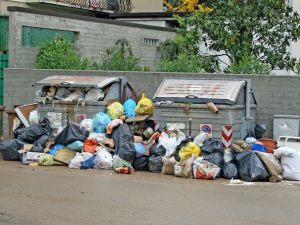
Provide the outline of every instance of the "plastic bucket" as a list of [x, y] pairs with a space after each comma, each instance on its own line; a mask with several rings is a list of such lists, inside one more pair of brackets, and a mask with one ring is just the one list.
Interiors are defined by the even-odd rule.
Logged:
[[274, 150], [277, 146], [277, 142], [275, 140], [266, 138], [259, 139], [260, 143], [261, 141], [267, 149], [268, 154], [269, 153], [273, 153]]

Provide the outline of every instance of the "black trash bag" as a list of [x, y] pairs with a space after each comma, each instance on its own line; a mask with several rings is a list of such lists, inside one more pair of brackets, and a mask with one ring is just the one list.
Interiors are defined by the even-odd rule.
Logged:
[[215, 152], [211, 154], [207, 154], [205, 151], [203, 154], [200, 155], [204, 158], [203, 159], [218, 166], [220, 169], [219, 174], [218, 172], [217, 177], [221, 177], [223, 172], [223, 163], [224, 165], [223, 154], [220, 152]]
[[25, 143], [19, 140], [15, 139], [12, 140], [4, 141], [3, 140], [0, 144], [0, 150], [3, 160], [8, 161], [16, 161], [20, 160], [20, 155], [17, 151], [23, 149]]
[[163, 156], [154, 156], [154, 155], [148, 158], [148, 169], [150, 172], [159, 173], [162, 171], [163, 164], [162, 159]]
[[150, 152], [151, 157], [152, 155], [157, 156], [164, 156], [166, 153], [166, 149], [162, 146], [157, 147], [158, 145], [159, 144], [154, 144], [152, 147], [151, 145]]
[[18, 139], [17, 138], [22, 132], [24, 132], [24, 131], [26, 128], [23, 123], [19, 123], [21, 124], [13, 131], [13, 135], [14, 139]]
[[209, 140], [205, 142], [201, 148], [202, 152], [207, 153], [221, 152], [221, 154], [223, 150], [221, 143], [218, 141]]
[[188, 138], [184, 140], [176, 147], [176, 151], [179, 152], [181, 148], [188, 144], [188, 143], [192, 141], [190, 140], [192, 139]]
[[148, 157], [146, 156], [143, 156], [135, 158], [135, 160], [133, 162], [133, 168], [138, 171], [148, 171]]
[[149, 119], [148, 118], [145, 122], [145, 126], [147, 127], [151, 127], [154, 131], [155, 129], [155, 122], [153, 120]]
[[256, 139], [261, 139], [266, 130], [264, 125], [260, 125], [256, 124], [254, 128], [253, 128], [248, 131], [246, 136], [245, 139], [246, 141], [246, 138], [251, 137], [255, 138]]
[[83, 128], [81, 128], [77, 125], [73, 123], [69, 123], [55, 138], [55, 144], [60, 144], [64, 146], [68, 146], [67, 145], [76, 141], [80, 141], [83, 142], [87, 139], [89, 135], [89, 131], [88, 131]]
[[33, 152], [43, 153], [44, 151], [44, 149], [46, 146], [47, 141], [50, 139], [50, 136], [46, 134], [42, 136], [37, 140], [35, 141], [33, 146], [30, 151]]
[[254, 128], [254, 132], [256, 140], [257, 139], [261, 139], [266, 131], [266, 130], [263, 126], [256, 124]]
[[135, 153], [133, 134], [128, 124], [124, 123], [125, 124], [122, 124], [113, 131], [112, 138], [114, 142], [115, 146], [115, 154], [117, 155], [124, 160], [129, 162], [133, 162], [135, 158]]
[[46, 147], [46, 145], [47, 141], [51, 138], [50, 137], [49, 135], [44, 135], [42, 136], [37, 140], [34, 142], [34, 146]]
[[27, 128], [23, 128], [19, 130], [21, 131], [15, 132], [18, 140], [19, 140], [26, 143], [33, 144], [36, 140], [40, 138], [41, 136], [46, 135], [50, 136], [52, 133], [52, 128], [51, 128], [49, 120], [45, 118], [39, 123], [41, 124], [31, 126]]
[[44, 151], [44, 147], [40, 146], [33, 146], [30, 151], [30, 152], [34, 152], [43, 153]]
[[251, 182], [256, 181], [267, 181], [270, 176], [270, 175], [267, 171], [264, 165], [256, 154], [252, 151], [245, 151], [240, 153], [235, 156], [235, 160], [237, 164], [239, 174], [242, 180]]
[[223, 177], [229, 179], [237, 179], [239, 178], [237, 166], [231, 161], [231, 162], [224, 163], [223, 168]]

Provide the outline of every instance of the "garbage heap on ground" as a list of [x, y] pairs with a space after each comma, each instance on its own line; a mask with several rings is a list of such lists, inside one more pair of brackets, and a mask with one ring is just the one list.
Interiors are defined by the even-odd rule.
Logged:
[[230, 148], [224, 149], [219, 141], [211, 140], [209, 133], [201, 132], [195, 138], [188, 137], [175, 125], [162, 128], [150, 117], [154, 109], [152, 101], [144, 96], [137, 103], [132, 99], [126, 100], [123, 105], [116, 101], [107, 107], [106, 113], [102, 112], [96, 113], [93, 118], [85, 119], [79, 125], [70, 123], [54, 135], [48, 119], [44, 118], [29, 127], [18, 128], [14, 130], [14, 139], [0, 142], [0, 151], [4, 160], [20, 160], [25, 164], [45, 166], [63, 165], [73, 169], [112, 169], [118, 173], [130, 174], [135, 171], [147, 171], [186, 178], [207, 179], [211, 180], [221, 177], [229, 179], [240, 179], [244, 181], [262, 181], [279, 182], [284, 179], [300, 180], [300, 160], [299, 151], [288, 147], [280, 147], [273, 152], [273, 148], [268, 151], [264, 143], [257, 140], [257, 132], [250, 131], [244, 140], [235, 141]]

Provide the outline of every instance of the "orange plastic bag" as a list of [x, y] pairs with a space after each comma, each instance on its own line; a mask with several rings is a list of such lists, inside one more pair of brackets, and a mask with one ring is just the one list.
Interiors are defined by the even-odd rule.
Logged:
[[83, 147], [83, 151], [85, 152], [89, 152], [92, 153], [96, 152], [96, 148], [99, 146], [100, 146], [97, 140], [93, 139], [89, 140], [85, 140]]

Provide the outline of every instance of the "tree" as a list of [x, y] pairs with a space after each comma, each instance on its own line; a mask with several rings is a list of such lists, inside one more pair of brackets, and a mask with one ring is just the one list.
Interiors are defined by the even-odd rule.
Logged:
[[[286, 5], [284, 0], [225, 0], [219, 1], [211, 0], [207, 0], [204, 6], [214, 9], [210, 12], [201, 12], [197, 11], [189, 16], [177, 19], [183, 28], [179, 32], [188, 33], [192, 33], [197, 36], [201, 35], [201, 39], [197, 42], [192, 43], [194, 51], [199, 51], [199, 54], [212, 56], [220, 59], [221, 56], [227, 56], [231, 64], [239, 64], [245, 55], [252, 56], [261, 62], [270, 66], [271, 69], [294, 69], [296, 59], [292, 57], [288, 51], [291, 42], [298, 40], [300, 34], [298, 13], [293, 12], [292, 8]], [[200, 41], [212, 52], [216, 53], [203, 53], [199, 47]]]
[[167, 11], [174, 12], [192, 12], [196, 11], [207, 12], [211, 11], [211, 9], [207, 7], [200, 3], [202, 1], [198, 0], [164, 0], [163, 2], [165, 7], [167, 8]]
[[102, 61], [100, 64], [99, 69], [105, 70], [126, 71], [140, 71], [144, 68], [142, 68], [138, 65], [140, 60], [140, 59], [133, 54], [129, 41], [125, 39], [119, 39], [121, 40], [117, 40], [113, 47], [106, 49], [105, 54], [102, 59]]
[[42, 44], [38, 54], [36, 58], [36, 68], [41, 69], [64, 69], [81, 70], [92, 69], [92, 63], [87, 59], [82, 59], [80, 55], [76, 51], [74, 45], [63, 38], [56, 37], [53, 41], [46, 42]]

